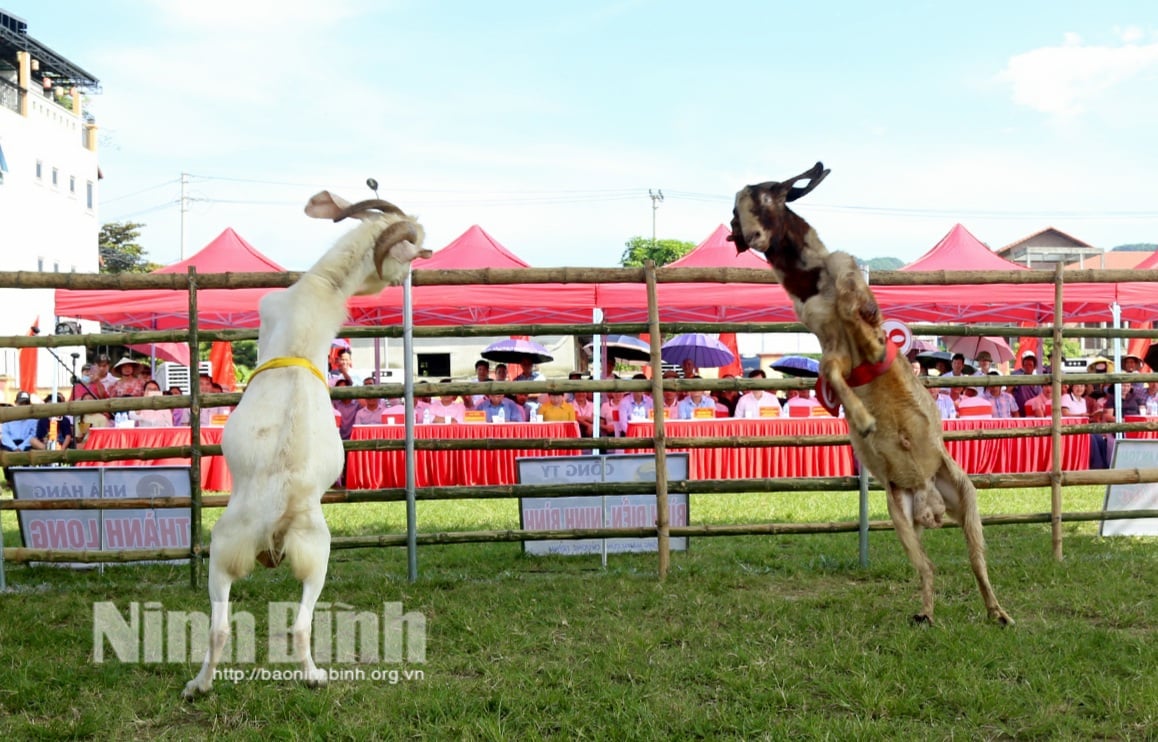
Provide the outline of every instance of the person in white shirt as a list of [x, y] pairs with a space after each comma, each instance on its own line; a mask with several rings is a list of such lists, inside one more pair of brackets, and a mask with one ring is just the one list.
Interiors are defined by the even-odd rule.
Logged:
[[[465, 405], [458, 399], [457, 395], [449, 394], [444, 394], [430, 401], [430, 410], [434, 423], [447, 423], [452, 422], [463, 423], [465, 416]], [[452, 379], [442, 379], [440, 383], [451, 383]]]
[[777, 417], [782, 409], [779, 401], [772, 393], [762, 390], [752, 390], [742, 395], [737, 404], [735, 418], [754, 418], [761, 417], [761, 408], [775, 408]]

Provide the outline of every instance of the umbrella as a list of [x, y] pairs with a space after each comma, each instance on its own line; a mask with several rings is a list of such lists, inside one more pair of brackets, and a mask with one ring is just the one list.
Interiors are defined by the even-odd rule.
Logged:
[[[646, 362], [650, 360], [650, 344], [634, 336], [626, 335], [611, 334], [602, 337], [603, 354], [607, 357], [627, 361], [639, 361]], [[584, 346], [584, 350], [590, 355], [593, 350], [593, 343], [589, 343]]]
[[697, 368], [725, 366], [735, 361], [735, 354], [717, 339], [703, 333], [687, 333], [675, 337], [664, 343], [661, 349], [663, 362], [679, 364], [689, 359]]
[[552, 361], [553, 357], [543, 346], [531, 340], [523, 338], [508, 338], [488, 345], [481, 353], [482, 357], [491, 361], [507, 363], [518, 363], [525, 357], [531, 357], [534, 363], [543, 363]]
[[994, 337], [966, 336], [945, 338], [946, 349], [951, 353], [961, 353], [970, 359], [975, 359], [982, 351], [988, 351], [994, 363], [999, 363], [1012, 360], [1014, 356], [1012, 349], [1003, 339]]
[[797, 355], [787, 355], [771, 363], [770, 368], [789, 376], [815, 378], [819, 375], [819, 360]]
[[[944, 361], [946, 365], [951, 365], [951, 359], [954, 354], [946, 351], [927, 351], [918, 354], [915, 359], [926, 369], [935, 367], [938, 361]], [[967, 358], [963, 370], [963, 374], [968, 375], [974, 374], [976, 369]]]

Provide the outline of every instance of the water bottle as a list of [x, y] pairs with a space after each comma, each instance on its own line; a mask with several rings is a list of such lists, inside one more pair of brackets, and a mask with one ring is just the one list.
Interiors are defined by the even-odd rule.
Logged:
[[423, 424], [431, 424], [433, 420], [433, 416], [431, 411], [429, 407], [424, 409], [423, 416]]
[[1146, 403], [1146, 415], [1153, 417], [1158, 417], [1158, 396], [1151, 396]]
[[499, 423], [505, 423], [505, 409], [500, 407], [497, 411], [493, 413], [492, 418], [492, 422]]

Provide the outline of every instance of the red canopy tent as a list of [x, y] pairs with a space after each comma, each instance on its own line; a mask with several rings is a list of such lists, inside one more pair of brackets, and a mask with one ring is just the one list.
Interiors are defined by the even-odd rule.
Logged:
[[[156, 289], [139, 291], [58, 289], [55, 294], [56, 316], [93, 320], [115, 325], [151, 329], [175, 329], [188, 327], [188, 293], [181, 291]], [[256, 250], [232, 229], [227, 228], [204, 248], [185, 260], [158, 269], [155, 273], [186, 273], [191, 266], [199, 273], [248, 272], [283, 272], [283, 268]], [[241, 327], [254, 327], [259, 324], [258, 299], [270, 289], [209, 289], [198, 292], [198, 310], [200, 326], [206, 329], [225, 329]]]
[[[595, 286], [588, 284], [514, 284], [510, 285], [476, 285], [414, 286], [411, 291], [413, 324], [418, 325], [529, 323], [578, 323], [591, 321], [595, 298]], [[414, 260], [413, 271], [524, 268], [530, 266], [501, 245], [478, 225], [474, 225], [428, 260]], [[362, 325], [402, 324], [403, 301], [401, 287], [391, 287], [372, 297], [354, 297], [350, 303], [351, 324]]]

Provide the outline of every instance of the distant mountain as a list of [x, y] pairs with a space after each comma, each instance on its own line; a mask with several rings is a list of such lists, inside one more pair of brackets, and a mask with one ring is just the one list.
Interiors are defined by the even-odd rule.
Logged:
[[1130, 251], [1151, 252], [1158, 251], [1158, 244], [1152, 243], [1134, 243], [1116, 246], [1112, 248], [1111, 251]]

